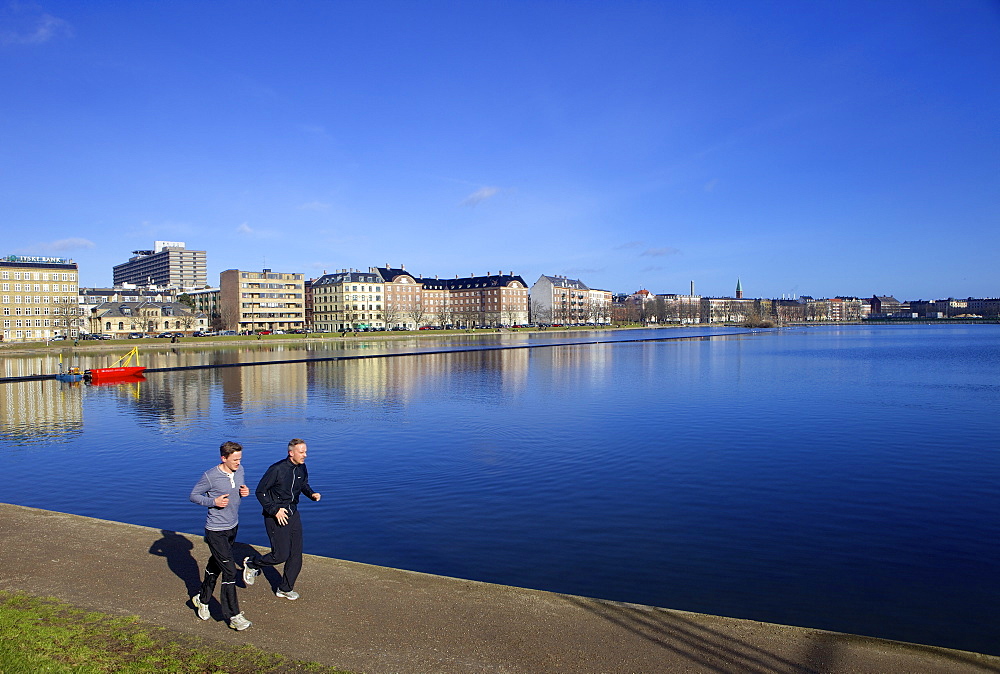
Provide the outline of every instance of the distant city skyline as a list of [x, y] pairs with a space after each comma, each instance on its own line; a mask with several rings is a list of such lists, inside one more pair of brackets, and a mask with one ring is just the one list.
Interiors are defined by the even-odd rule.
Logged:
[[274, 269], [314, 276], [337, 269], [403, 264], [416, 275], [464, 276], [509, 270], [531, 283], [541, 275], [564, 275], [613, 292], [687, 293], [692, 279], [699, 295], [732, 296], [738, 278], [747, 297], [891, 295], [904, 300], [1000, 296], [996, 259], [1000, 237], [1000, 6], [988, 0], [897, 3], [847, 2], [785, 3], [444, 3], [440, 2], [152, 3], [0, 2], [0, 70], [6, 89], [0, 112], [0, 219], [5, 237], [0, 253], [73, 257], [84, 286], [110, 286], [113, 268], [160, 239], [207, 251], [209, 284], [225, 269]]

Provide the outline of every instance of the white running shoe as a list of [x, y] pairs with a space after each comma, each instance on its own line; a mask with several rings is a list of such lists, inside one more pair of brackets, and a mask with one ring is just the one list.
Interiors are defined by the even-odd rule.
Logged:
[[241, 613], [238, 614], [230, 618], [229, 623], [230, 628], [239, 631], [245, 630], [253, 624]]
[[250, 557], [248, 556], [243, 559], [243, 579], [245, 584], [249, 586], [254, 584], [256, 575], [259, 573], [259, 569], [253, 569], [249, 564]]
[[208, 605], [201, 602], [200, 595], [196, 595], [191, 598], [192, 602], [197, 611], [198, 617], [202, 620], [207, 620], [211, 617]]
[[296, 591], [292, 590], [286, 592], [279, 590], [276, 592], [276, 596], [281, 598], [285, 598], [290, 600], [294, 600], [298, 599], [300, 595]]

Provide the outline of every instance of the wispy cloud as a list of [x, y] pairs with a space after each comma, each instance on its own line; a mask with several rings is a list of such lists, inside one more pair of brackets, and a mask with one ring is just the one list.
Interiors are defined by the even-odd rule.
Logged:
[[650, 248], [642, 252], [639, 256], [646, 257], [658, 257], [675, 255], [680, 254], [681, 250], [671, 247], [663, 247], [659, 248]]
[[459, 205], [470, 207], [474, 207], [480, 203], [489, 199], [496, 195], [500, 191], [498, 187], [486, 186], [475, 191], [464, 199]]
[[660, 266], [651, 266], [640, 269], [640, 273], [647, 273], [663, 271], [665, 269]]
[[78, 238], [68, 238], [49, 242], [40, 242], [21, 248], [16, 251], [19, 254], [60, 253], [70, 252], [75, 250], [90, 249], [95, 248], [96, 244], [88, 239]]
[[47, 243], [41, 244], [42, 249], [57, 252], [61, 252], [84, 249], [91, 249], [95, 247], [95, 243], [87, 239], [75, 237], [71, 238], [62, 239]]
[[705, 184], [703, 189], [707, 193], [713, 192], [718, 184], [718, 179], [713, 179]]
[[46, 13], [37, 14], [37, 8], [30, 5], [22, 5], [18, 3], [11, 3], [0, 15], [0, 21], [7, 25], [0, 31], [0, 45], [40, 45], [60, 36], [72, 36], [72, 28], [68, 22], [59, 18]]
[[308, 202], [299, 206], [300, 210], [317, 211], [323, 211], [328, 210], [331, 206], [330, 204], [326, 203], [317, 200], [315, 201]]
[[278, 234], [269, 230], [261, 230], [250, 227], [247, 222], [242, 222], [236, 229], [237, 233], [243, 236], [260, 239], [268, 239], [277, 238]]
[[615, 249], [619, 250], [636, 248], [641, 247], [646, 244], [642, 241], [631, 241], [615, 246]]

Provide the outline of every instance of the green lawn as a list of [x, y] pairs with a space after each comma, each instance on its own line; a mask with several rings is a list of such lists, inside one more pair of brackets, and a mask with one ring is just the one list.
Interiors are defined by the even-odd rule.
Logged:
[[199, 639], [185, 634], [142, 623], [136, 617], [117, 617], [81, 610], [52, 599], [41, 599], [22, 594], [0, 591], [0, 672], [11, 674], [145, 672], [198, 673], [227, 673], [238, 674], [292, 672], [320, 672], [330, 674], [347, 674], [343, 671], [313, 663], [296, 661], [249, 646], [235, 647]]

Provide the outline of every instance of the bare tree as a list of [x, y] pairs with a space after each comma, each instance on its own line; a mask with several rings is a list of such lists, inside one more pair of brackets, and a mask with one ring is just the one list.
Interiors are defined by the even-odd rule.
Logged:
[[398, 304], [394, 301], [386, 300], [382, 311], [382, 315], [386, 328], [395, 327], [403, 317], [402, 312]]
[[537, 324], [540, 323], [550, 323], [552, 319], [552, 313], [550, 309], [544, 306], [538, 300], [531, 300], [529, 305], [530, 309], [530, 314], [529, 318], [530, 322]]
[[443, 327], [451, 324], [452, 310], [448, 305], [442, 304], [436, 308], [435, 314], [438, 324]]
[[515, 309], [512, 305], [508, 304], [501, 309], [502, 322], [507, 325], [511, 326], [519, 322], [520, 312]]
[[657, 324], [663, 324], [667, 322], [667, 311], [665, 299], [661, 297], [656, 297], [652, 302], [651, 312], [651, 317]]
[[79, 317], [82, 311], [80, 306], [73, 297], [61, 297], [56, 300], [53, 310], [54, 314], [59, 317], [54, 321], [54, 325], [64, 328], [67, 335], [73, 329], [77, 327], [81, 327], [83, 322]]
[[191, 311], [176, 314], [176, 316], [185, 331], [191, 331], [193, 327], [197, 325], [199, 321], [199, 316]]
[[419, 328], [424, 319], [425, 312], [421, 303], [416, 303], [406, 309], [405, 313], [406, 317], [411, 320], [416, 328]]
[[238, 305], [230, 304], [225, 304], [220, 307], [220, 319], [222, 324], [226, 330], [238, 330], [240, 323], [241, 313]]

